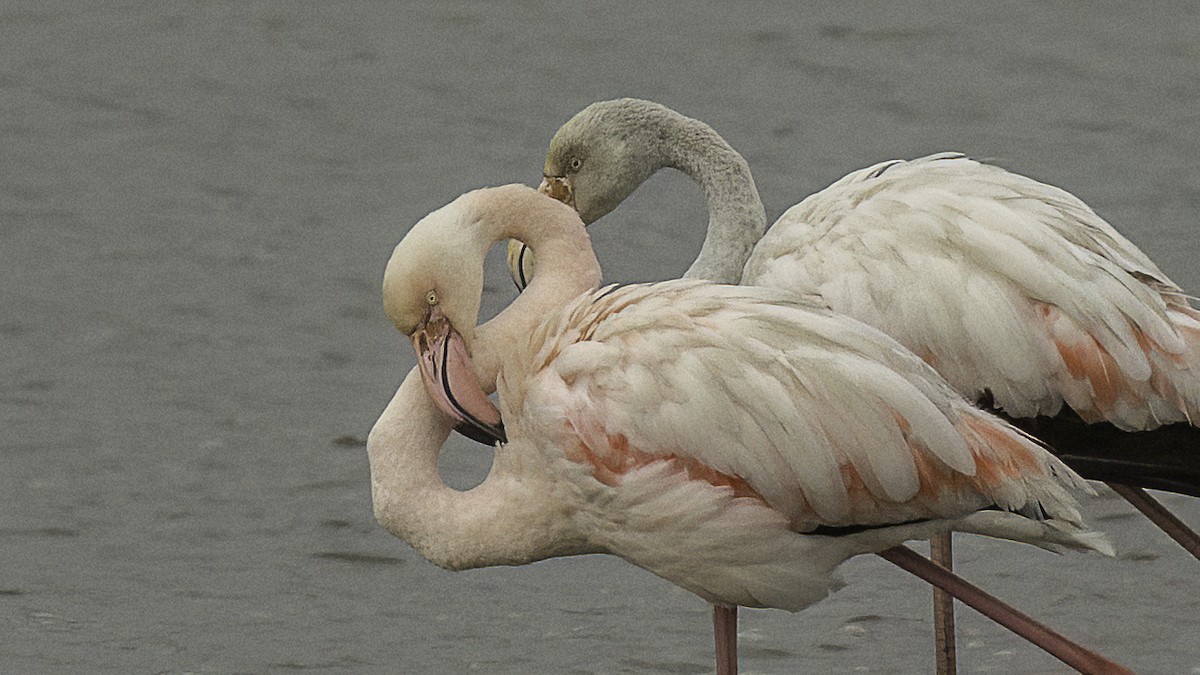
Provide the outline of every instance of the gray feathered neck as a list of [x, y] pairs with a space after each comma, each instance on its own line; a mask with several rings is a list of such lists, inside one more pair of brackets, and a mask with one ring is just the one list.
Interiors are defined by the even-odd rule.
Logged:
[[687, 174], [700, 185], [706, 196], [710, 222], [701, 253], [683, 276], [727, 283], [739, 283], [746, 259], [767, 228], [766, 216], [749, 168], [743, 157], [707, 124], [650, 101], [626, 98], [592, 104], [572, 118], [552, 140], [550, 157], [589, 156], [599, 168], [594, 176], [578, 176], [577, 204], [586, 223], [607, 214], [656, 171], [666, 166]]

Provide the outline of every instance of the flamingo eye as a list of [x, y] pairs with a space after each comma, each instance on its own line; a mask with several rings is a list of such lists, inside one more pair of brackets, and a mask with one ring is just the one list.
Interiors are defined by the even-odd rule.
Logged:
[[425, 299], [428, 305], [433, 306], [438, 304], [438, 297], [436, 291], [430, 290], [427, 294]]

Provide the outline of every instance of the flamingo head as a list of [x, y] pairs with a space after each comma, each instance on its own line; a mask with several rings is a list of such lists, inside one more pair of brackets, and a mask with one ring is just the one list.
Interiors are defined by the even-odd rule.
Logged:
[[[668, 142], [659, 120], [674, 113], [663, 106], [649, 101], [627, 98], [593, 103], [566, 122], [551, 139], [543, 170], [543, 179], [539, 187], [541, 192], [574, 208], [583, 222], [588, 225], [612, 211], [657, 170], [670, 164]], [[515, 240], [509, 242], [508, 259], [510, 273], [519, 290], [523, 290], [532, 278], [533, 258], [526, 245]]]
[[[491, 242], [481, 244], [474, 240], [474, 217], [469, 194], [427, 216], [415, 225], [395, 249], [386, 269], [383, 286], [384, 307], [395, 326], [412, 340], [426, 389], [436, 405], [456, 422], [456, 430], [468, 437], [488, 445], [506, 441], [499, 412], [485, 394], [471, 357], [471, 351], [482, 291], [482, 258]], [[469, 251], [482, 247], [479, 263], [473, 265]]]
[[668, 163], [662, 136], [652, 121], [665, 108], [655, 103], [633, 99], [619, 99], [594, 103], [575, 115], [557, 131], [551, 140], [543, 170], [544, 179], [540, 188], [544, 193], [575, 208], [583, 222], [589, 225], [613, 210], [653, 173]]

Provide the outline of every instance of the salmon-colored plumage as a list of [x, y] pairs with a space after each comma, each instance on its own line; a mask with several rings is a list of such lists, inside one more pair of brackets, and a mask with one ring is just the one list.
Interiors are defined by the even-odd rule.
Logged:
[[1194, 419], [1200, 405], [1200, 321], [1184, 295], [1143, 253], [1075, 197], [1057, 188], [955, 155], [940, 155], [907, 162], [891, 162], [853, 173], [790, 209], [769, 230], [748, 260], [742, 281], [817, 295], [833, 308], [880, 328], [923, 357], [969, 398], [987, 395], [996, 406], [1015, 417], [1057, 414], [1065, 402], [1088, 422], [1110, 422], [1126, 430], [1148, 430], [1169, 423]]
[[729, 488], [735, 497], [747, 497], [757, 499], [765, 504], [765, 500], [743, 478], [719, 471], [692, 457], [670, 453], [654, 454], [631, 448], [626, 438], [620, 434], [606, 435], [607, 445], [594, 450], [583, 442], [566, 450], [567, 458], [590, 466], [593, 478], [610, 487], [619, 487], [624, 475], [633, 470], [645, 467], [653, 463], [663, 463], [683, 473], [688, 480], [702, 481], [715, 487]]
[[751, 497], [785, 516], [797, 533], [823, 526], [884, 525], [931, 518], [997, 503], [1012, 509], [1034, 508], [1044, 486], [1055, 482], [1048, 468], [1070, 474], [1023, 433], [965, 404], [921, 361], [878, 332], [787, 295], [761, 289], [671, 282], [602, 290], [549, 317], [521, 348], [505, 358], [499, 391], [505, 420], [520, 419], [532, 437], [550, 436], [603, 487], [625, 489], [652, 465], [709, 486], [728, 489], [733, 497]]

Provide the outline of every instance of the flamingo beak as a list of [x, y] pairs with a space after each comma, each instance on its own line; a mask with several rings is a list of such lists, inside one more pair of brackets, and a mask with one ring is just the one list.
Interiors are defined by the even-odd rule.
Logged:
[[565, 204], [574, 208], [575, 202], [573, 187], [569, 176], [544, 176], [543, 180], [539, 186], [539, 191]]
[[529, 285], [533, 272], [533, 252], [522, 242], [514, 239], [509, 241], [507, 249], [507, 262], [511, 277], [519, 292], [523, 291]]
[[430, 307], [425, 320], [412, 335], [413, 342], [425, 387], [431, 398], [440, 409], [457, 422], [454, 430], [473, 440], [490, 446], [507, 441], [500, 413], [483, 391], [462, 338], [437, 305]]
[[[510, 240], [507, 249], [507, 262], [511, 277], [519, 292], [524, 290], [529, 284], [533, 275], [533, 253], [526, 244], [516, 240]], [[564, 203], [574, 208], [574, 194], [570, 178], [566, 176], [544, 176], [538, 190], [554, 199]]]

